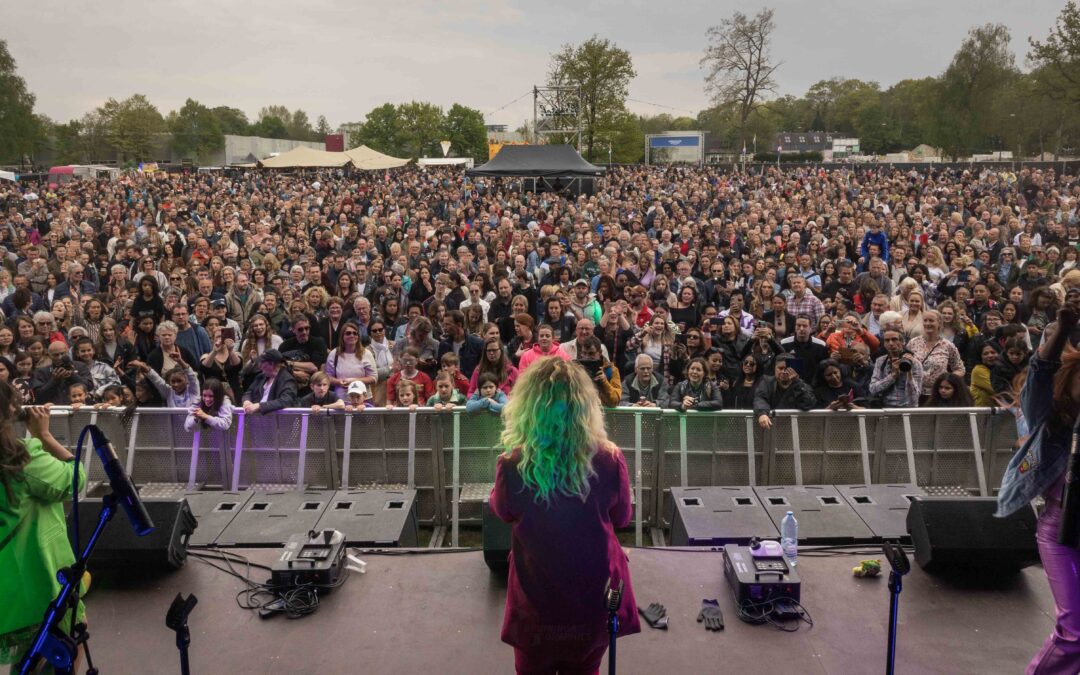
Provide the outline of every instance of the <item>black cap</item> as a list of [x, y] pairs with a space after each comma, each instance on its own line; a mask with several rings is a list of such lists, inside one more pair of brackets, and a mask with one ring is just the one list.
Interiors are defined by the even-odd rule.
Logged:
[[286, 362], [283, 356], [277, 349], [267, 349], [259, 356], [260, 363], [267, 362], [279, 364]]

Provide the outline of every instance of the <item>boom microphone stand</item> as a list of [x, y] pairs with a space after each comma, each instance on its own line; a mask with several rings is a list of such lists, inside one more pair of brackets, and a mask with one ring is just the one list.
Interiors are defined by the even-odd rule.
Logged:
[[888, 585], [890, 593], [890, 614], [888, 644], [886, 671], [887, 675], [893, 675], [895, 671], [896, 635], [897, 628], [899, 595], [902, 589], [902, 577], [910, 571], [910, 562], [905, 552], [900, 544], [884, 541], [882, 545], [884, 554], [891, 567]]
[[43, 660], [51, 664], [56, 675], [74, 675], [74, 664], [79, 645], [83, 645], [88, 664], [87, 675], [97, 675], [88, 648], [88, 635], [85, 624], [76, 624], [74, 637], [67, 635], [60, 627], [60, 623], [69, 609], [74, 611], [78, 603], [78, 587], [86, 570], [88, 561], [104, 529], [115, 513], [117, 502], [115, 495], [111, 493], [103, 498], [98, 522], [85, 547], [73, 565], [60, 570], [58, 575], [63, 585], [56, 599], [50, 604], [40, 627], [34, 638], [31, 648], [19, 663], [18, 672], [25, 675], [35, 671]]

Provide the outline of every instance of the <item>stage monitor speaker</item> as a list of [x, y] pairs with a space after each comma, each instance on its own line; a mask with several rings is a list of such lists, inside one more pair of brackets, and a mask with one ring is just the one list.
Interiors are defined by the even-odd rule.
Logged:
[[483, 550], [485, 562], [492, 572], [503, 577], [507, 576], [509, 568], [509, 556], [511, 548], [511, 526], [503, 521], [491, 511], [488, 498], [483, 500], [482, 519], [482, 530]]
[[997, 500], [994, 498], [960, 497], [917, 497], [912, 502], [907, 515], [907, 529], [914, 544], [916, 561], [925, 571], [955, 574], [959, 573], [998, 574], [1014, 573], [1039, 561], [1035, 538], [1036, 517], [1033, 509], [1026, 507], [1006, 518], [994, 518]]
[[[143, 503], [156, 528], [148, 535], [141, 537], [135, 535], [122, 510], [118, 510], [117, 514], [104, 530], [91, 558], [91, 568], [122, 567], [129, 569], [164, 569], [181, 567], [186, 560], [188, 540], [198, 524], [185, 498], [181, 497], [143, 498]], [[79, 536], [80, 546], [85, 545], [97, 524], [102, 505], [102, 498], [87, 498], [79, 500]], [[73, 533], [73, 519], [68, 515], [69, 539]]]

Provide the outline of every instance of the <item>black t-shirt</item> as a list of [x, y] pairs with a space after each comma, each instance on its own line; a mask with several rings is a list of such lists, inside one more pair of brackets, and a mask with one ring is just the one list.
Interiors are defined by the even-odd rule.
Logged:
[[325, 364], [328, 352], [326, 342], [321, 337], [311, 336], [308, 341], [302, 344], [294, 337], [285, 340], [280, 346], [279, 350], [286, 359], [292, 361], [310, 362], [320, 368]]

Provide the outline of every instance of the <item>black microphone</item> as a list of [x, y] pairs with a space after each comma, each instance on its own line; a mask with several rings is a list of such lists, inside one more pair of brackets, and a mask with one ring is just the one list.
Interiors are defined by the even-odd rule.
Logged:
[[95, 425], [87, 425], [96, 452], [102, 462], [114, 496], [123, 508], [136, 534], [141, 537], [150, 533], [155, 527], [136, 490], [120, 461], [112, 444], [101, 430]]
[[1080, 541], [1080, 532], [1077, 527], [1080, 522], [1080, 488], [1076, 484], [1080, 479], [1080, 423], [1079, 414], [1073, 426], [1070, 452], [1066, 474], [1066, 479], [1061, 502], [1061, 519], [1059, 524], [1058, 543], [1075, 549]]

